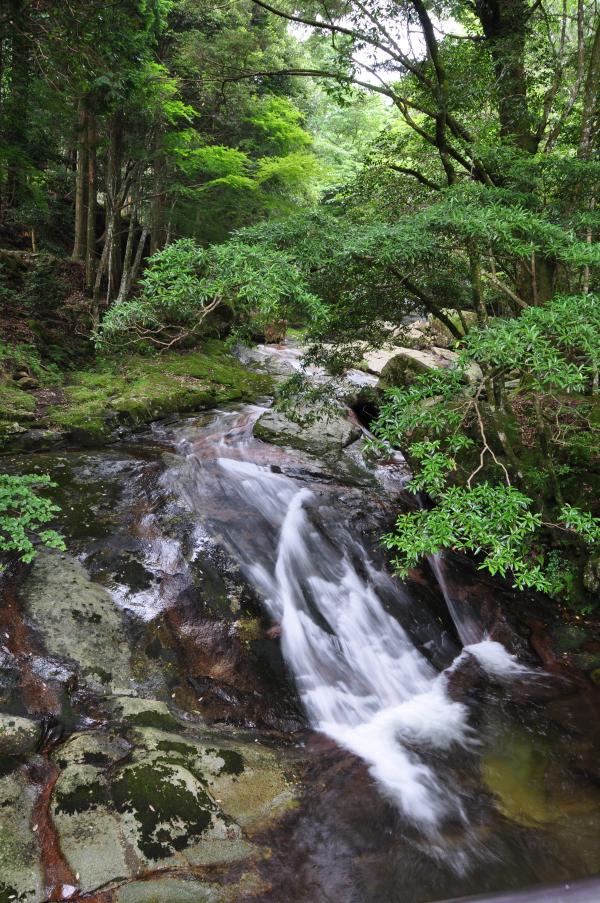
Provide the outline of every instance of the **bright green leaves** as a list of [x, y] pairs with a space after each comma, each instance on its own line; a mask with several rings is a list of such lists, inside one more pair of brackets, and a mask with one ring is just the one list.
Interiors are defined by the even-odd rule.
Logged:
[[[510, 575], [517, 587], [553, 592], [559, 584], [545, 560], [554, 561], [544, 551], [549, 535], [558, 535], [559, 543], [592, 549], [600, 547], [600, 520], [575, 505], [563, 504], [554, 487], [558, 478], [569, 477], [572, 469], [568, 456], [572, 433], [592, 435], [591, 412], [600, 359], [600, 306], [598, 296], [558, 296], [543, 306], [527, 308], [518, 318], [491, 320], [485, 328], [472, 329], [464, 340], [457, 369], [432, 371], [419, 377], [412, 386], [389, 390], [372, 429], [377, 443], [406, 449], [415, 473], [408, 485], [410, 492], [426, 492], [436, 506], [398, 517], [395, 531], [384, 538], [386, 546], [397, 553], [396, 564], [403, 575], [421, 559], [446, 549], [477, 554], [483, 568], [493, 574]], [[507, 452], [510, 442], [504, 425], [509, 422], [517, 433], [512, 439], [530, 449], [534, 441], [543, 443], [537, 449], [539, 468], [521, 466], [514, 452], [512, 459]], [[473, 363], [478, 363], [484, 372], [477, 386], [466, 386], [463, 373]], [[506, 378], [513, 380], [513, 403], [519, 407], [521, 421], [515, 419], [506, 398]]]
[[146, 341], [159, 348], [168, 347], [200, 334], [205, 318], [220, 305], [230, 307], [240, 323], [265, 323], [285, 316], [292, 310], [317, 318], [321, 305], [317, 298], [308, 291], [300, 274], [286, 253], [248, 245], [239, 239], [204, 249], [199, 247], [190, 239], [182, 239], [157, 252], [151, 259], [141, 282], [142, 294], [110, 309], [100, 327], [97, 344], [107, 347]]
[[[511, 576], [517, 589], [531, 588], [546, 592], [552, 591], [557, 578], [550, 569], [547, 574], [539, 547], [540, 531], [544, 525], [540, 514], [532, 510], [534, 501], [514, 487], [484, 482], [472, 488], [462, 487], [450, 487], [438, 498], [436, 507], [402, 515], [398, 518], [395, 531], [383, 537], [384, 546], [396, 553], [394, 563], [400, 575], [405, 577], [410, 569], [425, 557], [446, 550], [469, 552], [480, 557], [480, 567], [493, 575]], [[600, 520], [571, 506], [565, 506], [560, 516], [565, 528], [578, 534], [591, 547], [600, 544]]]
[[531, 511], [532, 500], [513, 487], [483, 483], [470, 489], [463, 487], [451, 487], [440, 496], [435, 508], [402, 515], [398, 519], [395, 532], [384, 537], [384, 545], [396, 553], [395, 565], [402, 577], [424, 557], [446, 550], [470, 552], [481, 556], [481, 567], [493, 574], [505, 576], [510, 572], [518, 588], [532, 587], [542, 590], [547, 589], [546, 581], [539, 566], [530, 558], [531, 545], [542, 523], [541, 516]]
[[63, 538], [53, 529], [41, 529], [44, 525], [52, 521], [60, 509], [49, 500], [38, 494], [37, 490], [41, 488], [51, 488], [56, 485], [45, 475], [36, 475], [14, 476], [0, 473], [0, 561], [14, 556], [25, 562], [31, 562], [36, 555], [35, 539], [48, 548], [65, 550]]
[[472, 331], [466, 339], [466, 354], [482, 365], [487, 366], [496, 372], [516, 372], [538, 390], [553, 388], [565, 392], [581, 392], [595, 375], [600, 365], [600, 299], [596, 294], [570, 296], [558, 296], [542, 307], [531, 307], [524, 310], [520, 317], [508, 320], [499, 319], [490, 323], [486, 329]]
[[256, 149], [264, 155], [281, 156], [286, 155], [307, 147], [311, 144], [312, 138], [301, 126], [301, 112], [285, 97], [273, 95], [259, 98], [254, 109], [247, 119], [257, 134], [257, 141], [250, 138], [244, 140], [244, 144], [254, 144]]

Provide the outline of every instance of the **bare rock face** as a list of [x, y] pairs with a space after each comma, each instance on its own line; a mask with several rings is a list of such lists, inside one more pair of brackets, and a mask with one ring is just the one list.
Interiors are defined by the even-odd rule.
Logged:
[[334, 454], [339, 455], [343, 449], [362, 436], [360, 427], [348, 417], [344, 410], [340, 409], [339, 413], [333, 413], [325, 419], [311, 420], [310, 411], [299, 412], [299, 423], [276, 411], [268, 411], [261, 416], [254, 428], [255, 437], [277, 445], [281, 445], [307, 452], [317, 456]]
[[[404, 348], [397, 349], [396, 354], [388, 360], [381, 371], [378, 388], [383, 389], [394, 387], [403, 387], [412, 385], [418, 377], [433, 370], [442, 369], [450, 369], [456, 366], [459, 358], [457, 353], [443, 348], [433, 347], [427, 351]], [[473, 363], [466, 372], [466, 381], [470, 383], [475, 382], [481, 377], [481, 372], [479, 367]]]

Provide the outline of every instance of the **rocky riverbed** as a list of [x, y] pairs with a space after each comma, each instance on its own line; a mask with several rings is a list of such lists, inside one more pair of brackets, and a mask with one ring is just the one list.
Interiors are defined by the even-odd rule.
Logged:
[[[269, 616], [246, 564], [231, 548], [256, 548], [256, 558], [278, 542], [268, 531], [259, 535], [255, 509], [218, 490], [216, 456], [229, 447], [230, 461], [246, 462], [312, 493], [311, 521], [323, 544], [339, 535], [340, 525], [368, 551], [375, 568], [383, 565], [376, 538], [393, 519], [404, 479], [401, 465], [366, 465], [358, 421], [343, 411], [326, 428], [301, 431], [275, 413], [239, 406], [156, 424], [118, 444], [97, 450], [69, 448], [4, 460], [7, 469], [49, 472], [55, 480], [68, 552], [42, 552], [32, 565], [4, 573], [0, 628], [0, 900], [27, 903], [73, 899], [110, 903], [265, 903], [331, 901], [338, 903], [421, 903], [460, 894], [592, 874], [600, 868], [597, 690], [565, 657], [544, 660], [544, 634], [539, 633], [539, 658], [528, 641], [537, 635], [514, 616], [515, 598], [463, 564], [446, 563], [442, 582], [426, 567], [402, 590], [389, 583], [379, 589], [386, 610], [406, 629], [415, 648], [438, 672], [450, 666], [461, 649], [448, 601], [519, 655], [526, 671], [509, 680], [484, 668], [474, 654], [462, 658], [449, 683], [450, 697], [468, 708], [474, 744], [424, 751], [415, 739], [409, 752], [434, 769], [445, 787], [460, 788], [470, 819], [446, 820], [438, 836], [425, 838], [386, 796], [361, 758], [311, 729], [282, 654], [279, 622]], [[198, 461], [210, 491], [197, 494]]]

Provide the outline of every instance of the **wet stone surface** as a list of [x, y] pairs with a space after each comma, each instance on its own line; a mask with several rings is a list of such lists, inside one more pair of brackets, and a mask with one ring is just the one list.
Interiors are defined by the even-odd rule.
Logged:
[[[60, 521], [69, 553], [41, 553], [31, 568], [4, 575], [0, 625], [0, 903], [78, 899], [102, 903], [383, 903], [415, 903], [600, 870], [599, 800], [589, 788], [598, 782], [598, 738], [590, 728], [598, 709], [595, 699], [562, 671], [559, 684], [530, 677], [513, 685], [493, 684], [472, 656], [456, 669], [450, 691], [470, 708], [471, 727], [479, 739], [474, 748], [426, 749], [424, 761], [475, 805], [469, 825], [446, 820], [438, 838], [424, 839], [379, 790], [364, 763], [323, 736], [311, 734], [281, 653], [278, 631], [248, 577], [248, 565], [232, 555], [232, 536], [259, 553], [270, 552], [279, 540], [276, 530], [259, 530], [255, 511], [217, 486], [213, 499], [195, 495], [199, 459], [211, 480], [226, 479], [208, 454], [250, 428], [257, 411], [223, 415], [223, 435], [212, 436], [213, 414], [155, 426], [127, 448], [36, 454], [8, 465], [50, 473], [59, 484]], [[370, 580], [358, 547], [368, 548], [376, 566], [384, 560], [376, 537], [392, 523], [395, 509], [385, 491], [371, 492], [376, 475], [364, 467], [357, 442], [324, 461], [305, 451], [288, 452], [274, 443], [256, 442], [250, 451], [268, 472], [290, 478], [311, 492], [307, 514], [313, 543], [324, 550], [342, 528], [350, 538], [346, 554], [361, 579]], [[416, 648], [438, 671], [450, 666], [459, 649], [456, 630], [432, 573], [424, 568], [400, 593], [392, 582], [379, 587], [382, 608], [402, 625]], [[449, 568], [446, 579], [463, 618], [473, 613], [534, 668], [540, 665], [527, 646], [527, 637], [500, 616], [497, 590], [480, 582], [474, 572]], [[581, 637], [571, 630], [560, 641], [569, 650]], [[438, 625], [441, 640], [431, 644], [431, 619]], [[408, 755], [423, 754], [416, 741]]]
[[[151, 447], [149, 454], [64, 452], [31, 456], [27, 465], [51, 473], [59, 484], [60, 524], [68, 543], [69, 553], [41, 552], [32, 567], [5, 578], [0, 645], [0, 902], [16, 899], [30, 903], [73, 897], [115, 901], [237, 900], [242, 888], [260, 887], [255, 864], [269, 852], [252, 837], [296, 805], [302, 768], [289, 731], [304, 730], [303, 718], [256, 597], [219, 544], [199, 534], [197, 522], [159, 484], [163, 450]], [[207, 872], [216, 868], [223, 872], [218, 885]]]

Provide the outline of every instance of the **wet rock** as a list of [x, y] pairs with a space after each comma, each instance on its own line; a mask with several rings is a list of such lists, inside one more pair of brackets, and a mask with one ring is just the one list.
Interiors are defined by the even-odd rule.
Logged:
[[155, 880], [131, 883], [120, 888], [117, 894], [117, 903], [223, 903], [228, 899], [223, 888], [216, 885], [190, 879], [165, 878]]
[[37, 903], [44, 898], [43, 891], [43, 879], [40, 866], [36, 834], [31, 831], [35, 798], [34, 789], [29, 784], [23, 771], [18, 770], [0, 777], [0, 900], [5, 901], [12, 899], [17, 900], [21, 903]]
[[85, 569], [76, 559], [68, 555], [44, 552], [39, 554], [21, 591], [27, 615], [41, 636], [46, 649], [50, 654], [74, 661], [78, 669], [87, 679], [89, 683], [101, 690], [103, 685], [110, 686], [114, 692], [131, 692], [129, 653], [124, 621], [109, 592], [105, 589], [91, 582]]
[[583, 583], [586, 591], [593, 594], [597, 594], [600, 589], [600, 556], [591, 556], [586, 563], [583, 574]]
[[[458, 353], [442, 348], [433, 347], [427, 351], [405, 348], [397, 349], [395, 355], [389, 359], [381, 371], [378, 388], [402, 387], [412, 385], [418, 377], [435, 369], [449, 369], [455, 366], [458, 360]], [[477, 365], [471, 365], [466, 375], [467, 382], [474, 382], [481, 377], [481, 371]]]
[[254, 428], [255, 437], [277, 445], [283, 445], [319, 456], [333, 453], [339, 455], [342, 450], [360, 437], [361, 431], [359, 426], [347, 417], [344, 411], [329, 415], [327, 419], [313, 419], [310, 410], [298, 411], [300, 422], [293, 421], [282, 413], [270, 410], [261, 416]]
[[165, 703], [155, 699], [144, 699], [133, 697], [119, 697], [111, 701], [111, 706], [118, 720], [132, 726], [153, 728], [165, 730], [176, 730], [180, 728], [179, 722], [173, 715]]
[[13, 430], [14, 435], [6, 442], [4, 447], [5, 451], [24, 452], [34, 452], [52, 448], [60, 444], [65, 440], [66, 434], [62, 431], [57, 429], [43, 428], [39, 427], [28, 429], [23, 426]]
[[20, 756], [35, 751], [41, 738], [42, 734], [40, 723], [27, 718], [0, 713], [0, 757], [7, 756]]

